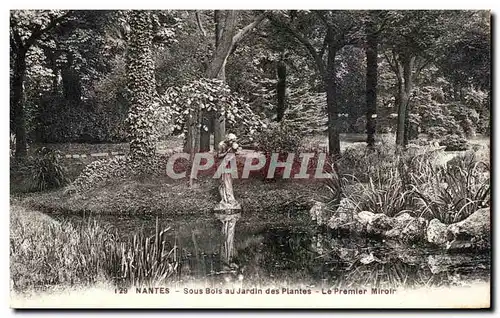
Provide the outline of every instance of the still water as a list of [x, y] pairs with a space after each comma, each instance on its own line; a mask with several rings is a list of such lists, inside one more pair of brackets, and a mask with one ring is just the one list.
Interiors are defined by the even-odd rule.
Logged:
[[[478, 282], [488, 282], [490, 278], [490, 252], [452, 253], [437, 249], [419, 246], [407, 246], [392, 242], [382, 242], [353, 236], [341, 237], [318, 229], [310, 219], [307, 212], [285, 211], [278, 215], [256, 215], [245, 211], [234, 223], [234, 236], [228, 262], [226, 252], [228, 236], [223, 234], [223, 222], [213, 214], [158, 219], [161, 228], [170, 228], [166, 237], [178, 247], [180, 263], [176, 281], [182, 283], [200, 283], [213, 286], [224, 283], [236, 282], [243, 286], [296, 285], [321, 288], [374, 287], [382, 288], [446, 286], [465, 286]], [[150, 216], [134, 217], [100, 216], [72, 217], [71, 222], [80, 222], [93, 219], [116, 228], [120, 236], [125, 240], [140, 231], [153, 235], [156, 224], [156, 217]]]

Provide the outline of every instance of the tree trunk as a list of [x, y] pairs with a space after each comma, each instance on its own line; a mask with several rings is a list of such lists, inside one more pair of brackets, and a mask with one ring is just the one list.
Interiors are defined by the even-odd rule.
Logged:
[[276, 87], [277, 93], [277, 114], [276, 121], [279, 122], [283, 119], [286, 108], [286, 79], [287, 73], [286, 65], [284, 60], [283, 53], [281, 58], [277, 65], [277, 83]]
[[131, 157], [135, 160], [139, 160], [146, 159], [153, 156], [155, 151], [155, 143], [154, 132], [152, 124], [154, 120], [154, 109], [152, 108], [155, 91], [154, 63], [152, 57], [152, 25], [149, 11], [141, 10], [132, 11], [130, 21], [130, 35], [127, 66], [128, 87], [131, 92], [130, 106], [128, 118], [129, 122], [130, 151]]
[[378, 66], [377, 58], [378, 56], [378, 36], [376, 32], [375, 22], [371, 16], [366, 25], [367, 42], [366, 53], [366, 121], [367, 145], [371, 148], [374, 146], [375, 142], [377, 115], [377, 88]]
[[81, 83], [79, 74], [74, 70], [73, 65], [73, 59], [71, 54], [69, 52], [68, 57], [68, 61], [65, 66], [61, 71], [62, 83], [63, 89], [63, 93], [65, 100], [70, 102], [72, 104], [69, 106], [79, 105], [81, 101], [82, 91]]
[[411, 94], [413, 87], [413, 80], [412, 71], [415, 58], [411, 57], [406, 59], [403, 65], [404, 88], [405, 92], [406, 101], [406, 105], [404, 108], [404, 119], [405, 123], [404, 126], [403, 141], [403, 145], [405, 148], [408, 144], [410, 129], [411, 128], [409, 124], [410, 104]]
[[407, 127], [409, 115], [409, 102], [410, 96], [413, 86], [412, 68], [413, 66], [414, 58], [408, 57], [402, 57], [400, 62], [396, 62], [398, 67], [398, 72], [397, 76], [398, 80], [398, 96], [399, 94], [398, 103], [398, 122], [396, 139], [396, 143], [398, 146], [405, 147], [408, 141], [407, 138]]
[[[222, 111], [218, 110], [220, 111], [215, 112], [213, 119], [214, 141], [214, 149], [217, 149], [219, 143], [224, 139], [226, 127], [225, 116]], [[221, 69], [218, 75], [218, 79], [219, 79], [224, 83], [226, 82], [225, 73], [225, 64], [224, 64]]]
[[14, 64], [14, 74], [12, 84], [12, 88], [13, 92], [11, 101], [14, 112], [14, 118], [16, 141], [16, 145], [15, 158], [21, 158], [27, 156], [27, 144], [25, 120], [24, 101], [24, 82], [26, 71], [26, 50], [20, 48], [17, 52]]
[[328, 59], [327, 70], [325, 76], [325, 81], [327, 97], [328, 126], [329, 152], [330, 156], [335, 157], [339, 157], [341, 152], [340, 151], [340, 142], [338, 128], [338, 113], [336, 95], [337, 85], [336, 81], [336, 77], [335, 58], [338, 50], [334, 43], [330, 42], [328, 46]]
[[[206, 74], [208, 78], [216, 78], [225, 82], [225, 68], [227, 60], [231, 52], [233, 45], [233, 38], [235, 34], [238, 12], [234, 10], [228, 10], [223, 13], [217, 9], [214, 16], [216, 27], [215, 33], [216, 43], [216, 50], [212, 61], [209, 66]], [[225, 117], [223, 114], [223, 110], [219, 110], [214, 116], [213, 124], [214, 132], [214, 149], [217, 149], [218, 143], [224, 139], [225, 131]], [[202, 134], [210, 134], [207, 132], [202, 132]]]

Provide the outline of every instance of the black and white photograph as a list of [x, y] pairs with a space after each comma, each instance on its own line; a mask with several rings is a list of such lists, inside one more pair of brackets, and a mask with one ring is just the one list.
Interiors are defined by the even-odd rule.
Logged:
[[478, 10], [335, 10], [327, 9], [233, 10], [127, 9], [113, 10], [13, 9], [9, 10], [10, 130], [9, 288], [11, 308], [60, 308], [363, 309], [491, 308], [492, 232], [491, 216], [492, 40], [490, 9]]

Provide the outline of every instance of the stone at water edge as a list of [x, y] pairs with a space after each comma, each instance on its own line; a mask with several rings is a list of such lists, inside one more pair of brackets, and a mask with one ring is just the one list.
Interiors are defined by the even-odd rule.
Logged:
[[355, 218], [358, 222], [364, 226], [366, 226], [372, 222], [375, 217], [375, 213], [368, 211], [361, 211], [363, 212], [359, 212], [355, 217]]
[[344, 212], [337, 212], [329, 219], [327, 224], [330, 229], [337, 230], [350, 230], [352, 225], [353, 227], [355, 222], [354, 220], [353, 222], [352, 213], [350, 216], [348, 213]]
[[437, 219], [435, 218], [430, 221], [426, 231], [426, 238], [427, 242], [438, 245], [444, 245], [447, 241], [447, 225], [442, 223]]
[[383, 235], [388, 231], [392, 229], [393, 229], [395, 223], [394, 218], [392, 218], [382, 213], [376, 213], [375, 216], [367, 226], [367, 232], [370, 234], [379, 235]]
[[334, 230], [352, 230], [356, 231], [360, 230], [359, 223], [355, 221], [354, 212], [356, 208], [353, 203], [349, 200], [345, 198], [341, 199], [341, 200], [337, 209], [332, 216], [328, 221], [328, 227]]
[[407, 213], [403, 213], [397, 217], [393, 218], [393, 228], [384, 234], [386, 237], [393, 238], [397, 239], [403, 242], [413, 242], [420, 241], [424, 239], [427, 222], [424, 218], [420, 217], [414, 217]]
[[447, 248], [450, 249], [476, 248], [485, 249], [490, 248], [490, 232], [491, 230], [490, 207], [478, 210], [465, 219], [459, 222], [451, 224], [447, 227], [447, 238], [448, 236]]

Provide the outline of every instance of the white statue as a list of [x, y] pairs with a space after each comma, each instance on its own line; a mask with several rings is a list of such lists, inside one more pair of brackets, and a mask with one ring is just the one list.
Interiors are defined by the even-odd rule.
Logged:
[[[232, 177], [231, 173], [224, 170], [221, 176], [221, 182], [219, 188], [219, 192], [221, 197], [221, 201], [216, 208], [216, 210], [230, 210], [241, 209], [240, 204], [236, 200], [233, 192]], [[221, 141], [218, 146], [218, 158], [222, 160], [222, 165], [227, 166], [239, 147], [236, 141], [236, 135], [232, 134], [228, 134], [225, 140]]]

